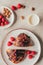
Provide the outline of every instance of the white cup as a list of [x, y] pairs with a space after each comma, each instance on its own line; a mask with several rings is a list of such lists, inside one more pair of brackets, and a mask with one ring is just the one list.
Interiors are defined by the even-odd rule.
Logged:
[[31, 26], [35, 26], [39, 24], [40, 20], [39, 16], [36, 14], [32, 14], [28, 16], [28, 24]]

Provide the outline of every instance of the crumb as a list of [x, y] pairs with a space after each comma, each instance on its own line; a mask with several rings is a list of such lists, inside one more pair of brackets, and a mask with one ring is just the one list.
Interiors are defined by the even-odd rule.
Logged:
[[35, 11], [35, 7], [32, 7], [32, 11]]
[[21, 16], [22, 21], [24, 18], [24, 16]]
[[22, 4], [22, 8], [25, 8], [27, 6], [23, 5]]

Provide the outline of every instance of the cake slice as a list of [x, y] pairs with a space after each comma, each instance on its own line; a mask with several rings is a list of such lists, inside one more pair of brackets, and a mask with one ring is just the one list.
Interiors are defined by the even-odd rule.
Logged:
[[20, 33], [16, 39], [16, 41], [14, 41], [14, 45], [16, 46], [23, 47], [31, 46], [33, 44], [29, 43], [31, 42], [30, 36], [26, 35], [25, 33], [21, 33], [21, 35]]
[[26, 50], [20, 50], [8, 49], [6, 52], [8, 56], [10, 61], [17, 64], [18, 63], [22, 61], [22, 59], [23, 61], [26, 56]]

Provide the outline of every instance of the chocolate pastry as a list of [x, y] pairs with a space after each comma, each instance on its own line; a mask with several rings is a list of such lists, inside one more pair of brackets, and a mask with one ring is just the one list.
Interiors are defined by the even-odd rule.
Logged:
[[18, 63], [22, 61], [22, 59], [23, 61], [26, 56], [26, 50], [20, 50], [8, 49], [6, 52], [8, 56], [10, 61], [12, 61], [12, 62], [17, 64]]
[[26, 47], [31, 45], [30, 42], [30, 37], [24, 33], [22, 33], [17, 36], [19, 37], [17, 37], [15, 42], [14, 43], [15, 47], [16, 46]]

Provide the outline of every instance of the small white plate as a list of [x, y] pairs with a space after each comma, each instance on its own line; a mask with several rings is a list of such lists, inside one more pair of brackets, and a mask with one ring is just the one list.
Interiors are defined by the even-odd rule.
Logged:
[[[1, 50], [1, 54], [3, 59], [7, 65], [34, 65], [38, 60], [40, 56], [41, 50], [40, 42], [39, 41], [37, 37], [31, 32], [27, 30], [19, 29], [17, 30], [13, 30], [8, 33], [4, 39], [2, 43]], [[7, 45], [8, 40], [9, 41], [11, 36], [17, 37], [20, 33], [24, 33], [31, 37], [31, 38], [33, 41], [34, 42], [34, 46], [30, 47], [25, 47], [29, 50], [33, 50], [38, 52], [33, 59], [30, 60], [27, 56], [24, 60], [24, 61], [19, 62], [21, 63], [16, 64], [12, 63], [8, 58], [7, 53], [6, 55], [6, 51], [8, 48], [13, 49], [14, 48], [15, 49], [20, 47], [13, 46], [13, 45], [9, 47]]]
[[30, 14], [28, 17], [28, 24], [31, 26], [35, 26], [39, 24], [40, 20], [39, 16], [36, 14]]
[[0, 9], [0, 13], [3, 13], [3, 9], [6, 8], [11, 12], [11, 14], [10, 18], [7, 18], [7, 19], [10, 23], [8, 25], [4, 26], [0, 26], [0, 29], [4, 29], [10, 27], [13, 23], [15, 19], [15, 17], [13, 11], [9, 8], [5, 6], [1, 6]]

